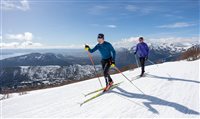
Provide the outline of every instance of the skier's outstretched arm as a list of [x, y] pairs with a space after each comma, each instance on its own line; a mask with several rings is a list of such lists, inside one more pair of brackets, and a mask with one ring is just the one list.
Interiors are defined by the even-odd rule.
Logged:
[[98, 50], [98, 45], [97, 45], [92, 49], [89, 48], [88, 52], [89, 51], [91, 53], [96, 52], [94, 51]]

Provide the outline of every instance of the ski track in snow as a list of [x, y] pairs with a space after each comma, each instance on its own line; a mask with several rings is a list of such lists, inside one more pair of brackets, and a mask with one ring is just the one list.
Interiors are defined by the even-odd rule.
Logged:
[[[93, 79], [59, 87], [28, 92], [28, 94], [22, 96], [18, 96], [18, 94], [12, 94], [12, 98], [1, 100], [2, 108], [2, 112], [1, 116], [4, 118], [26, 118], [30, 117], [35, 118], [39, 117], [42, 118], [48, 117], [51, 118], [58, 117], [56, 118], [69, 117], [116, 117], [127, 117], [131, 118], [136, 117], [191, 117], [200, 117], [199, 86], [200, 88], [199, 69], [199, 60], [190, 62], [186, 61], [170, 62], [157, 65], [146, 66], [146, 72], [148, 72], [146, 76], [133, 81], [133, 83], [143, 91], [145, 95], [139, 91], [129, 82], [120, 74], [116, 74], [111, 76], [114, 80], [116, 82], [124, 81], [120, 86], [96, 98], [85, 104], [80, 107], [79, 103], [80, 103], [89, 98], [91, 96], [83, 97], [86, 93], [100, 88], [99, 84], [98, 79]], [[122, 72], [130, 79], [136, 76], [140, 73], [140, 68], [130, 71]], [[101, 80], [104, 85], [104, 79], [102, 76]]]

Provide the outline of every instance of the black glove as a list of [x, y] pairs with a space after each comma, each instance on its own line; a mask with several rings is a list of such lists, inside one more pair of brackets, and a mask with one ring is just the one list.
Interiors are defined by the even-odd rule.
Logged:
[[90, 49], [89, 45], [85, 45], [85, 50], [89, 51], [88, 50]]
[[136, 52], [134, 52], [134, 55], [136, 55]]

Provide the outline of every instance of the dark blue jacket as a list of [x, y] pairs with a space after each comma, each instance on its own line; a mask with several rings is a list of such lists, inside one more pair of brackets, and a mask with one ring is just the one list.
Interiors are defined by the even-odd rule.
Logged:
[[147, 57], [149, 53], [149, 49], [146, 43], [142, 42], [140, 43], [138, 43], [136, 48], [136, 52], [139, 57]]
[[[89, 52], [92, 53], [96, 51], [97, 50], [99, 50], [103, 60], [104, 59], [112, 58], [113, 61], [115, 61], [116, 52], [115, 51], [112, 45], [108, 42], [104, 41], [104, 43], [102, 44], [97, 44], [93, 49], [89, 49]], [[111, 54], [112, 52], [112, 56]]]

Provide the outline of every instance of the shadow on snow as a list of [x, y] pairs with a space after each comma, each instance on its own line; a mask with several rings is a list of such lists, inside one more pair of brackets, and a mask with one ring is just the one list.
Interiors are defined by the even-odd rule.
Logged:
[[178, 103], [174, 102], [167, 101], [163, 99], [160, 99], [160, 98], [148, 95], [133, 93], [126, 91], [123, 89], [119, 87], [116, 87], [120, 92], [115, 91], [111, 90], [110, 93], [113, 93], [123, 96], [130, 98], [143, 99], [148, 101], [142, 103], [148, 108], [148, 110], [154, 113], [159, 114], [158, 110], [157, 110], [153, 107], [151, 106], [154, 105], [159, 105], [171, 107], [182, 113], [187, 114], [200, 115], [200, 113], [194, 110], [190, 109], [187, 107]]
[[200, 83], [199, 81], [190, 80], [186, 79], [176, 78], [170, 77], [156, 76], [158, 75], [147, 74], [146, 77], [153, 78], [162, 79], [166, 79], [172, 81], [183, 81], [193, 83]]

